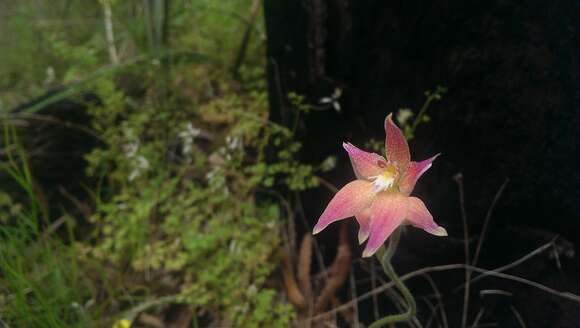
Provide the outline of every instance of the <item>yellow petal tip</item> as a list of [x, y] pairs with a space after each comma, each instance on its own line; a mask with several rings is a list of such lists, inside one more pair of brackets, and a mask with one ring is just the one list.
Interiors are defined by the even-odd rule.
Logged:
[[446, 229], [440, 226], [432, 232], [433, 235], [443, 237], [448, 236]]
[[365, 251], [367, 250], [363, 251], [362, 256], [364, 258], [369, 257], [373, 255], [374, 254], [369, 251]]

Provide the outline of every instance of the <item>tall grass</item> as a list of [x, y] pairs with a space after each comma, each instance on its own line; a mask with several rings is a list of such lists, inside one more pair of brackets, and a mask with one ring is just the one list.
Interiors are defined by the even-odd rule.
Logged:
[[27, 163], [26, 155], [19, 144], [15, 129], [10, 126], [4, 126], [4, 140], [7, 160], [1, 167], [23, 189], [27, 196], [27, 203], [22, 205], [22, 209], [14, 217], [3, 218], [4, 224], [0, 225], [0, 321], [4, 326], [27, 327], [55, 327], [74, 326], [85, 327], [90, 326], [99, 309], [88, 309], [95, 300], [94, 296], [95, 290], [90, 281], [79, 268], [78, 251], [74, 244], [74, 237], [69, 219], [63, 220], [68, 232], [68, 245], [59, 238], [50, 238], [47, 233], [50, 229], [43, 231], [41, 226], [47, 223], [34, 189], [33, 179]]

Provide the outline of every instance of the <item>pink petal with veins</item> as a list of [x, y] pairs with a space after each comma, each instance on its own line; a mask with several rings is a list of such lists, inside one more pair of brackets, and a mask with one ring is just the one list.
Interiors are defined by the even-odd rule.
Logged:
[[385, 145], [386, 149], [386, 156], [389, 162], [397, 163], [399, 169], [402, 174], [405, 171], [410, 161], [410, 154], [408, 145], [406, 140], [401, 130], [396, 126], [392, 120], [392, 114], [389, 114], [386, 119], [384, 125], [385, 125], [386, 139]]
[[438, 236], [447, 236], [447, 231], [442, 227], [438, 225], [434, 222], [433, 217], [428, 210], [423, 202], [419, 198], [413, 197], [408, 197], [406, 201], [407, 201], [407, 214], [406, 218], [409, 223], [418, 228], [420, 228], [429, 233]]
[[406, 173], [403, 178], [399, 184], [399, 188], [402, 193], [409, 195], [412, 191], [416, 183], [421, 176], [431, 167], [432, 163], [440, 154], [438, 154], [428, 159], [420, 162], [410, 162], [409, 166]]
[[343, 143], [343, 146], [349, 155], [355, 173], [357, 177], [362, 179], [374, 176], [380, 175], [384, 170], [386, 166], [386, 160], [381, 156], [377, 154], [364, 151], [349, 143]]
[[370, 205], [375, 194], [372, 192], [372, 183], [364, 180], [354, 180], [339, 190], [330, 202], [322, 214], [313, 230], [313, 234], [317, 234], [333, 222], [357, 215], [363, 210]]
[[368, 238], [370, 231], [370, 218], [371, 212], [370, 207], [368, 207], [355, 216], [360, 227], [359, 226], [358, 238], [359, 244], [362, 244]]
[[377, 250], [403, 221], [407, 214], [407, 206], [406, 197], [399, 193], [388, 193], [384, 192], [377, 195], [371, 206], [370, 235], [369, 240], [362, 254], [363, 257], [368, 257], [374, 254]]

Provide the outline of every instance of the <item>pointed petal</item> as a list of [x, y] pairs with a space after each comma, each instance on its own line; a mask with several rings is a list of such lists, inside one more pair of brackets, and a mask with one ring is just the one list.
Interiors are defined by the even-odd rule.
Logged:
[[313, 230], [313, 234], [317, 234], [333, 222], [354, 216], [370, 205], [375, 194], [372, 192], [372, 183], [364, 180], [354, 180], [339, 190], [330, 202], [322, 214]]
[[386, 151], [386, 156], [389, 162], [397, 163], [399, 169], [405, 171], [410, 161], [410, 154], [408, 145], [406, 140], [402, 132], [395, 124], [392, 120], [392, 114], [389, 114], [385, 121], [386, 143], [385, 141]]
[[428, 159], [420, 162], [410, 162], [409, 166], [406, 173], [403, 178], [399, 184], [399, 188], [402, 193], [409, 195], [412, 191], [416, 183], [421, 176], [431, 167], [432, 163], [440, 154], [438, 154]]
[[399, 193], [388, 193], [384, 192], [377, 195], [371, 206], [370, 235], [369, 240], [362, 254], [363, 257], [368, 257], [374, 254], [377, 250], [403, 221], [406, 216], [407, 207], [406, 197]]
[[386, 160], [381, 156], [375, 153], [366, 152], [349, 143], [343, 143], [343, 146], [349, 155], [354, 171], [357, 177], [361, 179], [370, 177], [380, 175], [386, 166]]
[[358, 238], [359, 244], [362, 244], [368, 237], [370, 233], [370, 218], [371, 212], [370, 207], [365, 208], [363, 211], [356, 215], [357, 223], [358, 221], [360, 228], [359, 226]]
[[447, 236], [447, 231], [443, 227], [439, 226], [434, 222], [433, 217], [428, 210], [423, 202], [419, 198], [413, 197], [407, 197], [407, 215], [406, 219], [414, 226], [422, 229], [431, 234], [438, 236]]

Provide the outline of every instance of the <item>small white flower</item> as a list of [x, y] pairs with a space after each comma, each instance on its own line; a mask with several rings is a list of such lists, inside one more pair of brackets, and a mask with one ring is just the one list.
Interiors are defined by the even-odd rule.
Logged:
[[194, 127], [192, 123], [188, 123], [186, 126], [185, 130], [179, 133], [179, 136], [184, 139], [189, 138], [193, 138], [191, 139], [198, 137], [201, 133], [202, 132], [201, 130]]
[[319, 102], [322, 104], [327, 104], [332, 102], [334, 100], [330, 97], [324, 97], [319, 100]]
[[335, 88], [335, 89], [332, 95], [328, 97], [324, 97], [319, 100], [319, 103], [324, 104], [329, 104], [338, 112], [340, 112], [341, 108], [341, 106], [339, 102], [339, 98], [340, 98], [342, 94], [342, 90], [339, 88]]
[[209, 181], [207, 182], [211, 182], [212, 181], [216, 174], [216, 170], [213, 170], [209, 171], [206, 175], [206, 179]]
[[254, 295], [258, 292], [257, 287], [253, 284], [249, 286], [247, 290], [247, 294], [252, 296], [253, 295]]
[[132, 158], [137, 154], [139, 147], [139, 143], [137, 142], [131, 142], [133, 143], [124, 144], [123, 147], [123, 151], [124, 151], [127, 158]]
[[405, 124], [414, 114], [410, 108], [400, 108], [396, 115], [397, 121], [398, 121], [400, 125], [405, 125]]
[[227, 136], [226, 139], [226, 143], [228, 148], [232, 150], [234, 150], [240, 148], [242, 144], [241, 139], [241, 138], [236, 136], [236, 137]]
[[137, 167], [143, 170], [147, 170], [149, 167], [150, 166], [148, 161], [145, 157], [141, 156], [137, 157]]
[[143, 156], [138, 156], [135, 162], [134, 163], [135, 165], [132, 171], [128, 177], [128, 181], [132, 181], [141, 175], [142, 172], [147, 170], [150, 166], [150, 165], [147, 159]]
[[132, 181], [137, 178], [140, 174], [140, 171], [136, 169], [134, 169], [130, 174], [128, 177], [128, 181]]
[[190, 154], [193, 148], [193, 143], [195, 138], [199, 136], [202, 132], [201, 130], [194, 127], [192, 123], [188, 123], [186, 126], [185, 130], [184, 130], [179, 133], [179, 137], [183, 140], [183, 147], [182, 151], [184, 155], [186, 155]]
[[48, 66], [46, 70], [46, 76], [44, 81], [43, 82], [44, 85], [48, 85], [54, 82], [56, 78], [56, 74], [54, 69], [52, 66]]

